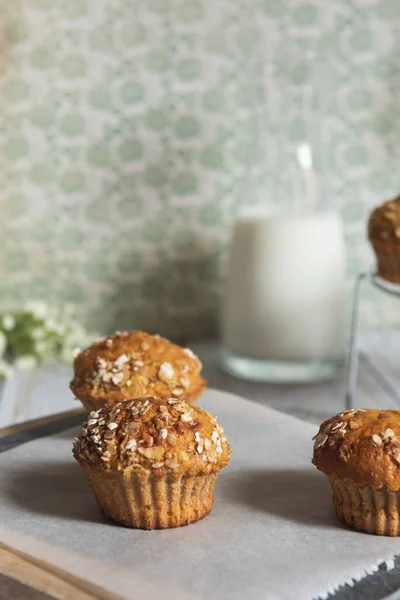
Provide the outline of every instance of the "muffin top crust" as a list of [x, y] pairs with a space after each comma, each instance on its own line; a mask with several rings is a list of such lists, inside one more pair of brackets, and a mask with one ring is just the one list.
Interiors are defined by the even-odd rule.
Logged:
[[185, 398], [198, 395], [205, 386], [206, 382], [200, 375], [202, 364], [190, 349], [183, 348], [158, 335], [151, 335], [142, 331], [122, 332], [117, 331], [112, 335], [98, 340], [85, 350], [76, 352], [74, 358], [74, 377], [70, 385], [72, 391], [79, 398], [85, 397], [113, 403], [128, 399], [138, 398], [149, 394], [167, 399], [172, 396]]
[[341, 412], [336, 416], [325, 421], [314, 438], [314, 452], [312, 462], [317, 468], [328, 476], [333, 474], [342, 479], [348, 478], [359, 485], [368, 484], [377, 489], [385, 486], [391, 491], [397, 491], [400, 487], [400, 411], [392, 410], [355, 409]]
[[75, 439], [73, 453], [78, 462], [104, 469], [114, 468], [118, 470], [133, 469], [162, 474], [170, 473], [175, 476], [215, 472], [225, 466], [229, 462], [230, 449], [221, 425], [217, 424], [216, 419], [203, 409], [191, 406], [175, 398], [164, 399], [151, 397], [143, 398], [107, 406], [99, 410], [91, 412], [87, 421], [83, 424], [80, 436]]
[[368, 235], [371, 240], [379, 240], [386, 241], [390, 240], [395, 241], [400, 239], [400, 196], [385, 202], [381, 205], [377, 207], [371, 212], [368, 223]]

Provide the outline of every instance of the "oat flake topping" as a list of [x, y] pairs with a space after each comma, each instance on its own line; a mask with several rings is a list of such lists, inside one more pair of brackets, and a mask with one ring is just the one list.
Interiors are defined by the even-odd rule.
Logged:
[[350, 430], [356, 429], [359, 426], [357, 422], [357, 416], [367, 410], [365, 409], [350, 409], [340, 413], [334, 418], [329, 420], [322, 424], [320, 429], [316, 435], [312, 439], [315, 441], [314, 446], [314, 451], [322, 447], [326, 444], [333, 445], [340, 440], [344, 439], [349, 427]]
[[82, 427], [81, 435], [74, 441], [74, 455], [80, 461], [88, 461], [101, 464], [105, 470], [113, 466], [119, 470], [127, 468], [136, 468], [148, 470], [182, 472], [210, 472], [223, 466], [228, 463], [230, 450], [222, 428], [209, 413], [197, 407], [192, 407], [174, 398], [165, 400], [150, 397], [124, 402], [92, 412]]
[[[329, 420], [322, 424], [318, 433], [313, 437], [314, 442], [314, 451], [326, 445], [333, 446], [340, 441], [345, 442], [347, 432], [358, 430], [361, 426], [359, 418], [363, 413], [367, 412], [366, 409], [350, 409], [339, 414], [334, 418]], [[386, 428], [381, 431], [372, 434], [368, 438], [371, 444], [371, 448], [381, 449], [385, 454], [389, 454], [396, 463], [400, 465], [400, 441], [391, 428]], [[351, 448], [341, 443], [339, 452], [341, 458], [345, 463], [350, 457], [352, 452]]]
[[174, 378], [175, 372], [171, 364], [167, 362], [163, 362], [160, 366], [158, 373], [158, 377], [162, 380], [167, 382], [170, 381]]
[[72, 391], [78, 398], [92, 398], [96, 401], [119, 401], [130, 397], [134, 398], [150, 394], [165, 397], [172, 395], [186, 399], [200, 394], [205, 385], [205, 380], [200, 376], [201, 363], [193, 354], [161, 337], [140, 331], [122, 332], [117, 331], [112, 336], [98, 340], [85, 350], [74, 352], [74, 378], [71, 384]]

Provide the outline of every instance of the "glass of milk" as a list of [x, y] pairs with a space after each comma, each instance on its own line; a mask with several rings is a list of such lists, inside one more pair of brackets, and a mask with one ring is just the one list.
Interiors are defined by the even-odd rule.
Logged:
[[[318, 380], [331, 377], [338, 373], [344, 365], [345, 277], [345, 248], [341, 218], [334, 210], [307, 207], [306, 202], [304, 209], [279, 211], [257, 204], [240, 210], [235, 221], [221, 315], [222, 337], [222, 365], [230, 373], [249, 380], [281, 382]], [[313, 183], [305, 181], [309, 196], [314, 194]]]

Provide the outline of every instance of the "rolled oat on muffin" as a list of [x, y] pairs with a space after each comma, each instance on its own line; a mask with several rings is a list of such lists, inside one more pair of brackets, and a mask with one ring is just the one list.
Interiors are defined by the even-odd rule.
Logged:
[[209, 413], [198, 407], [190, 406], [180, 400], [149, 397], [131, 401], [126, 401], [91, 412], [87, 421], [83, 424], [80, 436], [75, 438], [73, 454], [88, 479], [100, 508], [108, 517], [125, 526], [144, 529], [159, 529], [177, 527], [190, 524], [203, 518], [211, 511], [214, 500], [214, 486], [220, 470], [229, 463], [230, 450], [223, 429]]
[[202, 366], [200, 361], [190, 349], [181, 347], [160, 336], [139, 331], [125, 332], [117, 332], [112, 335], [94, 342], [89, 348], [77, 352], [74, 359], [74, 376], [70, 386], [72, 391], [88, 411], [97, 409], [109, 404], [150, 395], [164, 398], [177, 397], [192, 405], [203, 392], [207, 382], [200, 374]]
[[368, 236], [374, 250], [377, 261], [377, 274], [381, 277], [393, 283], [400, 283], [400, 196], [388, 201], [377, 207], [371, 212], [368, 223]]
[[343, 412], [323, 423], [315, 437], [312, 463], [328, 477], [333, 491], [333, 503], [338, 517], [348, 525], [360, 531], [379, 535], [400, 536], [400, 411], [390, 410], [356, 409]]

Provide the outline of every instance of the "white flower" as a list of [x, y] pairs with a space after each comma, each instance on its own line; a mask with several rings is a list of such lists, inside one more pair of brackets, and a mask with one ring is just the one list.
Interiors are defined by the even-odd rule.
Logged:
[[17, 369], [22, 370], [31, 370], [35, 368], [38, 364], [37, 359], [33, 356], [28, 355], [24, 355], [19, 357], [15, 360], [15, 365]]
[[35, 353], [39, 355], [40, 356], [47, 356], [52, 353], [51, 352], [51, 345], [50, 345], [44, 341], [37, 341], [35, 345]]
[[44, 322], [44, 326], [45, 328], [50, 330], [52, 329], [56, 329], [58, 325], [56, 321], [53, 317], [49, 317], [51, 318], [46, 318]]
[[[19, 357], [14, 361], [17, 369], [31, 369], [36, 367], [41, 363], [50, 359], [60, 360], [71, 364], [72, 350], [77, 347], [87, 347], [97, 335], [93, 334], [88, 334], [84, 327], [77, 321], [74, 315], [75, 307], [71, 305], [57, 306], [49, 306], [45, 301], [31, 300], [26, 302], [22, 310], [14, 313], [6, 312], [0, 315], [0, 377], [10, 375], [10, 366], [1, 359], [6, 350], [10, 349], [11, 354]], [[22, 336], [14, 336], [13, 331], [16, 327]]]
[[0, 356], [2, 356], [3, 355], [7, 345], [7, 339], [3, 332], [0, 331]]
[[35, 327], [35, 329], [32, 329], [31, 333], [31, 337], [36, 341], [42, 341], [47, 335], [47, 333], [43, 327]]
[[5, 331], [11, 331], [15, 326], [16, 321], [15, 320], [14, 316], [10, 314], [7, 314], [3, 316], [2, 321], [2, 326]]
[[44, 326], [49, 332], [54, 333], [57, 335], [63, 336], [66, 332], [66, 328], [65, 324], [59, 322], [54, 318], [45, 319]]
[[24, 309], [28, 312], [32, 313], [35, 318], [41, 320], [47, 317], [49, 313], [49, 309], [47, 305], [44, 301], [35, 300], [31, 300], [26, 302]]

